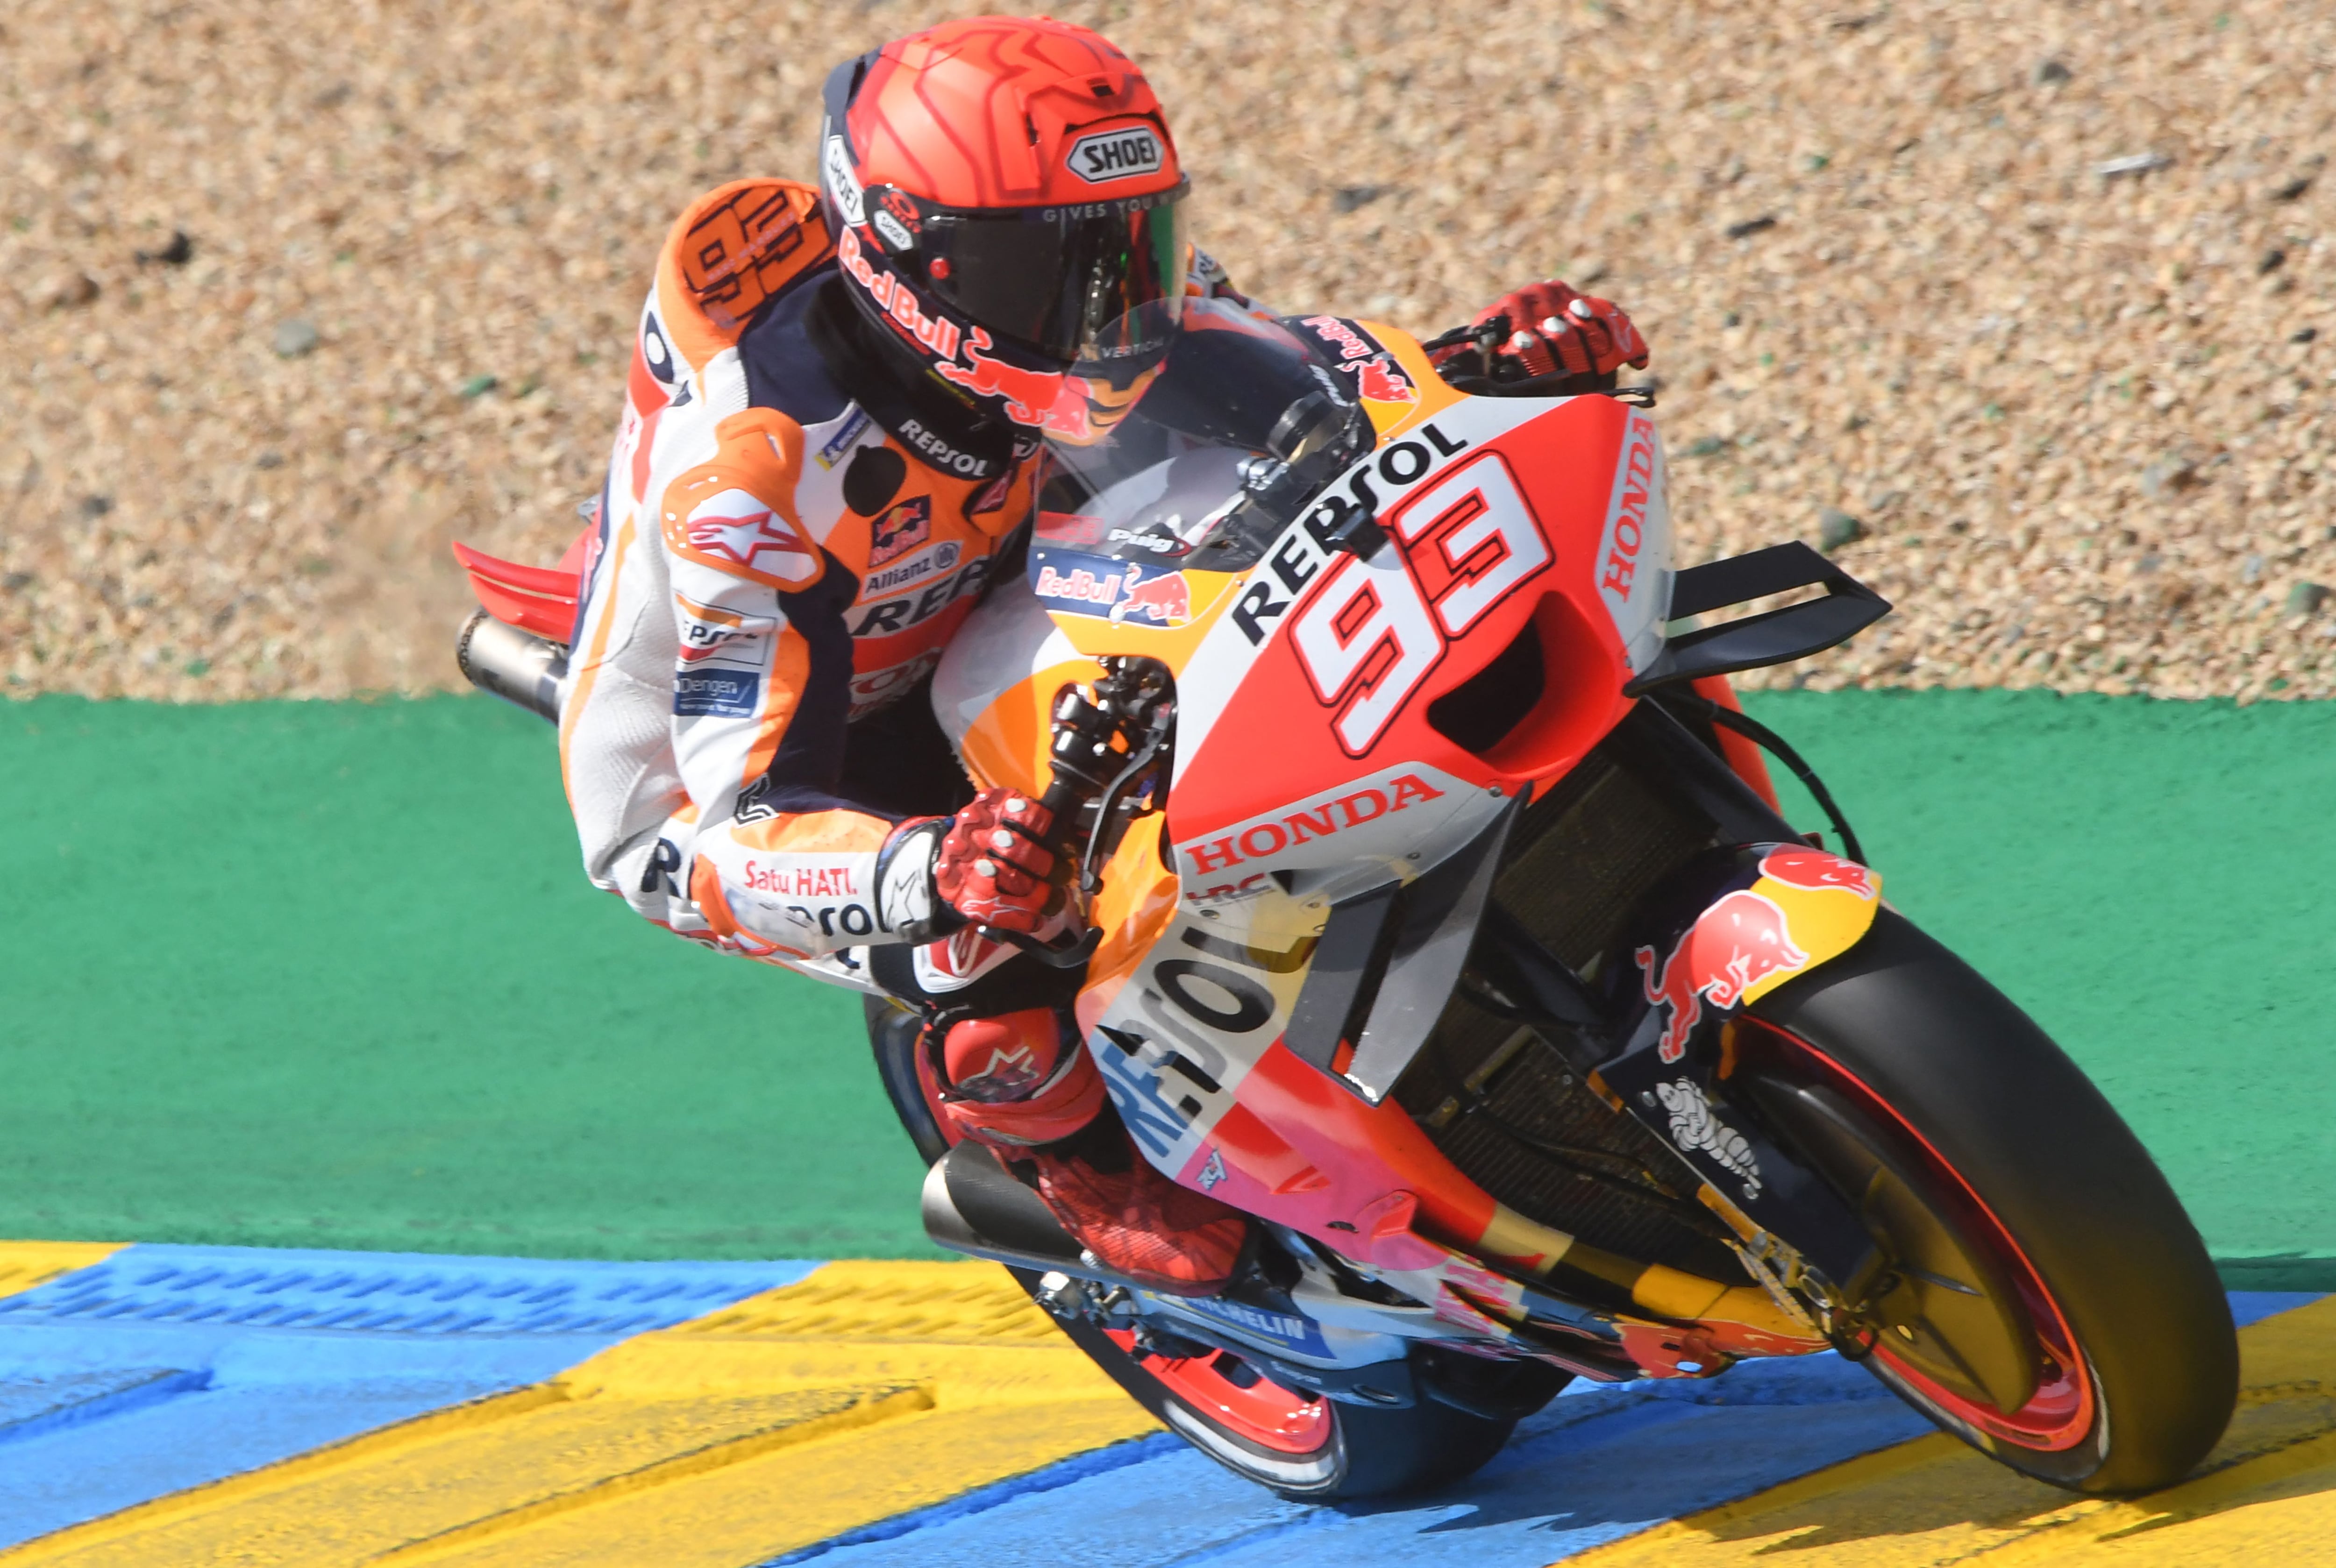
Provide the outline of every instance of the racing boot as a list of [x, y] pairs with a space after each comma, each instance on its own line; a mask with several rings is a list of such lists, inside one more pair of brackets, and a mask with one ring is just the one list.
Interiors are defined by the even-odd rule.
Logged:
[[1193, 1296], [1215, 1294], [1228, 1282], [1247, 1235], [1247, 1218], [1221, 1201], [1175, 1184], [1142, 1157], [1115, 1118], [1101, 1118], [1105, 1097], [1101, 1074], [1050, 1009], [1029, 1009], [955, 1023], [943, 1039], [943, 1113], [961, 1135], [988, 1146], [1009, 1168], [1020, 1164], [1035, 1175], [1037, 1192], [1056, 1218], [1102, 1265], [1163, 1292]]
[[1178, 1185], [1143, 1157], [1116, 1122], [1065, 1143], [1030, 1150], [1027, 1157], [1037, 1168], [1038, 1194], [1059, 1220], [1102, 1264], [1153, 1290], [1188, 1297], [1218, 1294], [1231, 1280], [1248, 1233], [1247, 1216], [1212, 1196]]

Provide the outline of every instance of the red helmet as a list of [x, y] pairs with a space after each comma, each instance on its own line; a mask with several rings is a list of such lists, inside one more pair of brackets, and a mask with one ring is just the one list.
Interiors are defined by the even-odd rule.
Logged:
[[893, 42], [836, 68], [825, 85], [820, 184], [851, 295], [862, 309], [916, 349], [938, 374], [1011, 421], [1087, 440], [1125, 411], [1163, 359], [1182, 312], [1187, 261], [1182, 200], [1188, 188], [1157, 99], [1134, 62], [1093, 31], [1048, 19], [984, 17], [943, 24]]

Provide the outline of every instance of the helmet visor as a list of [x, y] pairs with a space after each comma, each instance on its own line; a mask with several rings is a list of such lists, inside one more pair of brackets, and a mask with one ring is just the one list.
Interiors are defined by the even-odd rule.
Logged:
[[1158, 359], [1171, 343], [1183, 297], [1187, 255], [1183, 187], [1153, 195], [1109, 202], [984, 213], [933, 208], [923, 214], [921, 243], [932, 293], [996, 337], [1066, 364], [1086, 358], [1131, 363], [1130, 369]]

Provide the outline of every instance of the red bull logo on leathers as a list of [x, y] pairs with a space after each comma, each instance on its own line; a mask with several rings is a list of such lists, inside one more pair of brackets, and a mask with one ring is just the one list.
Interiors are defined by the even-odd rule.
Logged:
[[1679, 1061], [1707, 1000], [1721, 1010], [1739, 1005], [1748, 991], [1771, 975], [1797, 972], [1810, 962], [1810, 954], [1794, 943], [1785, 910], [1769, 897], [1747, 890], [1728, 893], [1707, 909], [1658, 968], [1655, 950], [1641, 946], [1634, 953], [1648, 1003], [1666, 1010], [1667, 1017], [1659, 1047], [1659, 1059], [1667, 1063]]

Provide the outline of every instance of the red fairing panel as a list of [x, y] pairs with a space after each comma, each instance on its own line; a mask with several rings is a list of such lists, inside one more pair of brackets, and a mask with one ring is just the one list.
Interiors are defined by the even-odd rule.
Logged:
[[[1494, 1208], [1391, 1100], [1373, 1107], [1281, 1045], [1331, 903], [1368, 886], [1416, 875], [1483, 831], [1517, 796], [1562, 776], [1621, 719], [1633, 645], [1659, 636], [1669, 578], [1652, 424], [1612, 399], [1591, 397], [1558, 402], [1477, 401], [1448, 410], [1370, 454], [1274, 545], [1179, 676], [1180, 768], [1169, 805], [1182, 909], [1124, 982], [1088, 991], [1079, 1013], [1115, 1105], [1148, 1159], [1182, 1181], [1389, 1266], [1423, 1267], [1413, 1227], [1466, 1244], [1481, 1235]], [[1438, 731], [1432, 705], [1510, 651], [1530, 629], [1538, 643], [1541, 692], [1520, 715], [1533, 676], [1512, 661], [1490, 680], [1511, 690], [1504, 725], [1445, 721], [1477, 750]], [[1391, 541], [1367, 561], [1321, 543], [1357, 512], [1377, 517]]]
[[[1572, 767], [1626, 711], [1627, 653], [1601, 580], [1630, 586], [1632, 572], [1600, 559], [1618, 489], [1618, 464], [1635, 411], [1605, 397], [1585, 397], [1551, 405], [1480, 399], [1449, 411], [1371, 454], [1275, 546], [1181, 681], [1185, 751], [1174, 793], [1175, 830], [1180, 847], [1355, 779], [1410, 761], [1477, 788], [1544, 783]], [[1430, 723], [1430, 705], [1494, 662], [1531, 624], [1541, 634], [1546, 684], [1540, 705], [1496, 747], [1473, 754]], [[1369, 561], [1324, 548], [1319, 538], [1358, 508], [1375, 509], [1393, 542]]]

